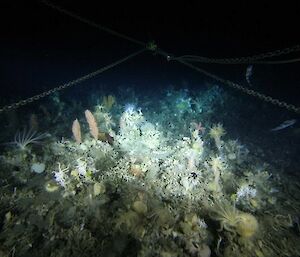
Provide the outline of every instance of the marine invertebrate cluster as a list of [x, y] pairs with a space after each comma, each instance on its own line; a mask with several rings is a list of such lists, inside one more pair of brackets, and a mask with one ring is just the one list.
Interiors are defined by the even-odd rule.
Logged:
[[[274, 226], [266, 230], [263, 221], [267, 208], [274, 208], [274, 200], [277, 192], [269, 173], [264, 171], [266, 166], [254, 163], [254, 157], [238, 142], [224, 139], [225, 130], [220, 123], [212, 126], [207, 135], [202, 124], [209, 124], [211, 120], [205, 118], [208, 113], [195, 113], [195, 103], [190, 95], [180, 93], [167, 96], [168, 101], [160, 100], [156, 102], [164, 107], [161, 112], [151, 107], [146, 97], [132, 101], [141, 103], [143, 111], [130, 104], [123, 109], [124, 102], [118, 100], [113, 107], [97, 106], [94, 113], [86, 111], [86, 118], [90, 121], [82, 127], [97, 127], [98, 131], [90, 128], [91, 136], [81, 135], [79, 121], [75, 119], [73, 133], [75, 141], [63, 139], [58, 142], [50, 142], [48, 146], [42, 149], [42, 156], [35, 152], [31, 157], [23, 153], [21, 164], [12, 161], [16, 151], [8, 151], [1, 156], [3, 170], [10, 170], [18, 180], [22, 179], [20, 174], [28, 172], [34, 163], [46, 163], [45, 168], [41, 177], [30, 171], [23, 185], [29, 182], [31, 178], [42, 181], [40, 186], [35, 180], [33, 186], [26, 191], [26, 187], [10, 188], [1, 188], [1, 200], [4, 200], [14, 192], [14, 201], [7, 201], [9, 206], [15, 203], [34, 203], [35, 199], [48, 199], [39, 205], [39, 217], [30, 209], [22, 216], [21, 212], [10, 210], [12, 217], [20, 215], [16, 219], [25, 230], [28, 224], [35, 224], [39, 240], [41, 233], [52, 242], [50, 248], [54, 245], [60, 247], [60, 239], [69, 240], [62, 234], [71, 231], [77, 232], [70, 238], [76, 242], [76, 233], [86, 233], [85, 239], [89, 241], [89, 232], [93, 237], [97, 254], [103, 256], [177, 256], [187, 257], [194, 256], [209, 257], [215, 251], [217, 255], [240, 256], [261, 256], [263, 246], [270, 242], [260, 241], [263, 233], [281, 233], [291, 229], [293, 225], [291, 219], [280, 218], [279, 214], [275, 215]], [[113, 144], [102, 140], [101, 133], [108, 133], [114, 137]], [[119, 126], [115, 126], [114, 121], [119, 119]], [[5, 247], [12, 248], [13, 244], [7, 243]], [[20, 243], [24, 250], [28, 244]], [[4, 230], [4, 236], [0, 238], [0, 243], [7, 234]], [[262, 247], [256, 252], [253, 246]], [[210, 144], [209, 136], [216, 144]], [[219, 231], [214, 223], [221, 225]], [[115, 244], [121, 249], [115, 251]], [[15, 232], [9, 227], [6, 231]], [[73, 250], [71, 243], [68, 247]], [[211, 109], [207, 105], [205, 110]]]
[[216, 201], [214, 205], [212, 210], [211, 217], [216, 220], [220, 223], [220, 231], [225, 230], [230, 232], [234, 235], [237, 234], [243, 238], [250, 238], [255, 235], [257, 231], [259, 226], [256, 218], [252, 214], [239, 211], [236, 207], [231, 205], [228, 201]]
[[[89, 127], [90, 133], [95, 140], [107, 141], [111, 144], [113, 143], [113, 139], [110, 135], [109, 133], [101, 131], [99, 128], [96, 118], [93, 113], [89, 110], [85, 110], [85, 117]], [[72, 129], [73, 136], [75, 140], [78, 144], [82, 143], [81, 130], [81, 128], [78, 119], [73, 120]], [[106, 113], [101, 113], [105, 123], [105, 128], [112, 134], [114, 133], [111, 128], [112, 125], [114, 125], [110, 115]]]
[[143, 115], [141, 111], [130, 110], [124, 111], [120, 119], [120, 129], [119, 133], [116, 137], [116, 141], [121, 150], [132, 158], [139, 162], [143, 161], [147, 158], [155, 158], [156, 154], [158, 154], [160, 149], [162, 145], [163, 140], [161, 132], [151, 123], [145, 120]]

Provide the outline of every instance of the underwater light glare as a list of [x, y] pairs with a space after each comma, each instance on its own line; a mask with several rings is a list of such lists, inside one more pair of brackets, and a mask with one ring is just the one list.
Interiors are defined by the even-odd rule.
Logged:
[[125, 103], [124, 110], [125, 112], [130, 113], [134, 112], [136, 109], [136, 105], [133, 103], [127, 103], [126, 105]]

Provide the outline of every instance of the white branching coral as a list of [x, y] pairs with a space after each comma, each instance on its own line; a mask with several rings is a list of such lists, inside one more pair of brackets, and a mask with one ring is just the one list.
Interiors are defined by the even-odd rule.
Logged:
[[129, 109], [122, 114], [120, 121], [120, 130], [119, 134], [116, 138], [116, 141], [123, 152], [127, 154], [130, 158], [134, 158], [138, 161], [145, 159], [145, 157], [149, 158], [154, 157], [157, 152], [161, 146], [162, 140], [162, 136], [160, 131], [151, 123], [145, 120], [141, 111], [137, 111]]
[[87, 162], [81, 158], [80, 158], [76, 160], [76, 170], [77, 170], [79, 175], [85, 177], [87, 172]]
[[245, 184], [243, 185], [241, 185], [237, 191], [236, 196], [236, 200], [237, 202], [242, 201], [247, 201], [256, 196], [257, 190], [249, 185]]

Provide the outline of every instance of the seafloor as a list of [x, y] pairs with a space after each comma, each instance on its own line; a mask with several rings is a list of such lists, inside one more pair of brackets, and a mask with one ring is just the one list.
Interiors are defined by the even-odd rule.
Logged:
[[80, 100], [80, 96], [54, 94], [48, 99], [1, 115], [0, 189], [0, 257], [7, 257], [77, 257], [157, 256], [166, 257], [197, 256], [201, 257], [218, 256], [237, 257], [244, 256], [267, 257], [300, 256], [300, 204], [299, 153], [300, 131], [297, 125], [274, 131], [270, 130], [292, 115], [254, 99], [227, 93], [216, 85], [207, 84], [199, 90], [177, 89], [170, 87], [162, 91], [144, 92], [128, 87], [121, 87], [113, 92], [104, 89], [85, 96], [85, 100]]

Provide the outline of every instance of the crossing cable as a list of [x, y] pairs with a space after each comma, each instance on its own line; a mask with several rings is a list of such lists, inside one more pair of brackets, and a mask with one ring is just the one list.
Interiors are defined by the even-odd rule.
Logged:
[[[222, 83], [249, 95], [286, 109], [293, 111], [299, 114], [300, 112], [300, 107], [290, 104], [284, 102], [279, 100], [255, 91], [237, 84], [231, 81], [223, 79], [196, 66], [195, 66], [187, 61], [195, 61], [198, 57], [200, 61], [210, 63], [221, 63], [226, 64], [233, 63], [231, 64], [253, 63], [266, 58], [269, 58], [300, 51], [300, 45], [298, 45], [280, 50], [276, 50], [248, 57], [234, 58], [217, 59], [195, 56], [187, 56], [175, 57], [171, 55], [159, 48], [157, 46], [154, 42], [150, 42], [146, 44], [140, 41], [129, 37], [88, 20], [78, 15], [64, 9], [51, 3], [46, 0], [42, 0], [43, 3], [59, 11], [85, 23], [92, 26], [105, 31], [114, 35], [146, 47], [147, 49], [163, 56], [169, 61], [173, 60], [177, 61]], [[260, 61], [262, 62], [271, 64], [271, 62], [275, 63], [275, 61]], [[292, 62], [292, 60], [287, 60], [285, 61], [276, 61], [278, 62], [287, 63], [288, 61]]]
[[189, 55], [185, 55], [177, 57], [170, 58], [170, 60], [180, 60], [192, 62], [210, 63], [223, 64], [280, 64], [298, 62], [300, 61], [300, 58], [291, 59], [285, 60], [263, 60], [263, 59], [275, 57], [288, 54], [295, 52], [299, 52], [300, 50], [300, 45], [295, 45], [295, 46], [273, 51], [251, 56], [234, 58], [209, 58], [201, 56]]
[[52, 2], [45, 0], [41, 0], [41, 2], [47, 6], [52, 8], [60, 12], [80, 21], [89, 25], [100, 30], [107, 32], [115, 36], [117, 36], [124, 39], [134, 43], [140, 46], [146, 47], [146, 45], [144, 42], [140, 41], [128, 36], [115, 31], [108, 28], [100, 25], [96, 23], [78, 15], [59, 6], [52, 3]]
[[224, 79], [217, 76], [190, 63], [180, 59], [177, 59], [177, 61], [195, 70], [224, 84], [230, 87], [240, 91], [250, 96], [252, 96], [264, 101], [272, 104], [279, 107], [284, 108], [290, 111], [292, 111], [298, 114], [300, 114], [300, 107], [290, 104], [287, 103], [278, 99], [271, 97], [248, 88], [240, 85], [229, 80]]
[[242, 86], [229, 80], [224, 79], [211, 73], [192, 64], [186, 61], [179, 58], [175, 58], [171, 55], [161, 49], [157, 47], [156, 51], [155, 52], [163, 56], [169, 61], [174, 60], [187, 66], [203, 74], [232, 88], [240, 91], [250, 96], [252, 96], [264, 101], [272, 104], [281, 108], [284, 108], [290, 111], [292, 111], [298, 114], [300, 114], [300, 107], [293, 105], [272, 97]]
[[[247, 88], [232, 82], [228, 80], [223, 79], [196, 66], [180, 58], [176, 58], [159, 48], [157, 46], [154, 42], [150, 42], [146, 44], [141, 41], [132, 38], [112, 30], [88, 20], [78, 15], [64, 9], [45, 0], [41, 0], [41, 2], [63, 13], [87, 24], [109, 33], [145, 47], [145, 49], [141, 50], [134, 55], [140, 53], [140, 51], [149, 50], [159, 54], [165, 57], [168, 61], [175, 60], [214, 79], [231, 87], [252, 96], [278, 106], [300, 114], [300, 107], [290, 104], [284, 102], [279, 100]], [[89, 78], [89, 74], [85, 76], [74, 81], [69, 82], [51, 90], [21, 101], [11, 105], [0, 108], [0, 113], [7, 110], [15, 109], [26, 104], [34, 101], [71, 86], [79, 83]], [[287, 48], [282, 51], [278, 50], [273, 52], [270, 52], [253, 57], [254, 59], [259, 58], [257, 59], [279, 55], [295, 51], [299, 51], [299, 46], [292, 48]], [[93, 73], [97, 73], [96, 75], [106, 70], [105, 67]]]
[[[197, 62], [208, 63], [231, 64], [255, 64], [253, 63], [268, 64], [291, 63], [300, 61], [300, 58], [296, 59], [285, 60], [275, 61], [259, 61], [266, 58], [276, 57], [282, 55], [300, 51], [300, 45], [295, 45], [295, 46], [268, 52], [252, 56], [235, 58], [222, 58], [224, 59], [216, 58], [209, 58], [201, 56], [190, 55], [186, 55], [177, 57], [172, 57], [168, 54], [169, 60], [177, 60], [179, 59], [185, 61]], [[42, 3], [60, 12], [80, 21], [98, 29], [127, 40], [134, 43], [147, 48], [147, 44], [141, 41], [110, 29], [104, 26], [102, 26], [96, 23], [65, 9], [60, 6], [56, 5], [49, 1], [45, 0], [41, 0]], [[154, 50], [153, 48], [148, 50]]]
[[63, 84], [49, 90], [33, 96], [29, 98], [21, 100], [15, 103], [9, 105], [3, 106], [0, 110], [0, 114], [3, 112], [16, 109], [20, 107], [28, 104], [41, 99], [50, 95], [54, 93], [78, 84], [84, 82], [84, 81], [94, 77], [101, 73], [114, 67], [140, 54], [147, 50], [144, 48], [142, 49], [137, 51], [117, 61], [88, 74], [87, 74], [76, 79]]
[[81, 16], [77, 14], [67, 10], [58, 5], [52, 3], [52, 2], [45, 0], [40, 0], [41, 3], [45, 4], [45, 5], [54, 9], [61, 13], [71, 17], [99, 30], [104, 31], [110, 34], [126, 40], [136, 44], [145, 48], [151, 51], [156, 51], [157, 45], [153, 42], [155, 41], [151, 41], [147, 43], [144, 42], [128, 36], [121, 33], [115, 31], [109, 28], [96, 23]]

